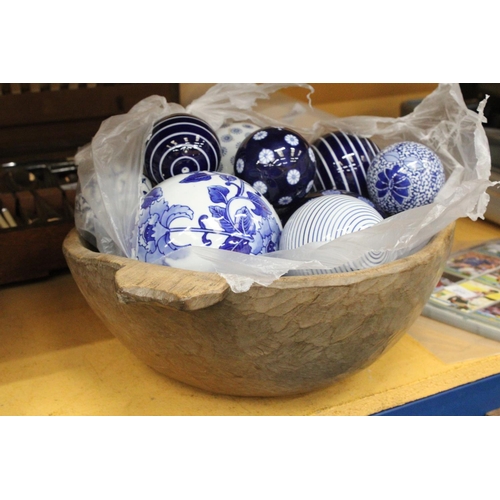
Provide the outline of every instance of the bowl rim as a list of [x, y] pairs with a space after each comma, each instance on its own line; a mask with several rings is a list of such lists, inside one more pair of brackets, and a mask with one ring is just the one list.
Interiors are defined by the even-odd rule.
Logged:
[[[343, 286], [365, 280], [374, 279], [408, 270], [425, 263], [445, 244], [451, 243], [456, 223], [454, 221], [436, 234], [419, 250], [405, 257], [369, 268], [355, 271], [323, 274], [283, 276], [275, 280], [271, 284], [266, 286], [255, 283], [250, 287], [281, 288], [295, 288]], [[217, 273], [188, 270], [143, 262], [117, 255], [101, 253], [91, 249], [91, 245], [81, 237], [76, 228], [73, 228], [66, 237], [63, 243], [63, 250], [65, 254], [84, 261], [95, 260], [112, 265], [117, 270], [131, 266], [145, 274], [151, 274], [155, 268], [164, 276], [170, 273], [174, 276], [182, 276], [186, 278], [200, 279], [205, 282], [211, 281], [224, 283], [229, 287], [225, 278]]]

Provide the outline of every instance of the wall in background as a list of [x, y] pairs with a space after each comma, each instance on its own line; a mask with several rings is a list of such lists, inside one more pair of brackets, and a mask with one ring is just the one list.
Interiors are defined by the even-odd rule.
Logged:
[[[430, 93], [437, 87], [437, 83], [311, 83], [315, 90], [311, 97], [313, 106], [338, 116], [370, 115], [395, 117], [400, 116], [400, 107], [403, 102], [414, 99], [421, 99]], [[206, 92], [214, 84], [208, 83], [180, 83], [180, 103], [185, 106]], [[306, 101], [308, 92], [305, 88], [291, 87], [281, 91], [285, 94], [294, 99]]]

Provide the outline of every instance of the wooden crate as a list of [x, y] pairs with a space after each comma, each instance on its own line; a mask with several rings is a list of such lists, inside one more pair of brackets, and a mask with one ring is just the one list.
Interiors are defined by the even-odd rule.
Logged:
[[[73, 212], [77, 174], [73, 159], [78, 148], [90, 142], [103, 120], [110, 116], [126, 112], [140, 100], [151, 95], [162, 95], [170, 102], [179, 102], [179, 84], [4, 84], [0, 85], [0, 209], [7, 209], [0, 221], [0, 285], [48, 276], [52, 271], [67, 268], [62, 252], [62, 241], [74, 225]], [[7, 215], [14, 221], [15, 226], [8, 223]]]

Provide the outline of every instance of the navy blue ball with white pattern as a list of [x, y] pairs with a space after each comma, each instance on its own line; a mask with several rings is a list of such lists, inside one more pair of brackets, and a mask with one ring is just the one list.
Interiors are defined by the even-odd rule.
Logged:
[[221, 147], [218, 137], [209, 124], [197, 117], [187, 114], [173, 114], [157, 122], [154, 126], [150, 137], [146, 143], [144, 163], [144, 173], [154, 185], [176, 175], [199, 171], [219, 171], [221, 161]]
[[276, 127], [267, 127], [258, 130], [245, 139], [238, 149], [235, 159], [235, 174], [250, 184], [259, 192], [266, 197], [276, 209], [286, 207], [298, 199], [302, 198], [312, 189], [316, 170], [316, 160], [311, 147], [307, 141], [295, 131], [286, 128]]
[[368, 173], [367, 182], [370, 198], [378, 207], [389, 215], [393, 215], [407, 210], [432, 203], [445, 182], [445, 172], [439, 157], [428, 147], [420, 143], [409, 141], [404, 141], [392, 145], [382, 150], [373, 161]]
[[369, 139], [352, 134], [337, 131], [324, 135], [313, 142], [313, 149], [317, 158], [317, 173], [314, 184], [314, 190], [319, 191], [334, 189], [348, 191], [368, 197], [368, 192], [366, 184], [366, 174], [373, 159], [380, 151], [377, 145]]

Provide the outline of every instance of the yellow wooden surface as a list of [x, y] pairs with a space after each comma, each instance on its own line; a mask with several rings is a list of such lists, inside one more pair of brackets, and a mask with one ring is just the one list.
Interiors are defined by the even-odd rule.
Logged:
[[[457, 363], [444, 363], [409, 335], [405, 334], [399, 342], [368, 368], [325, 389], [301, 396], [281, 398], [246, 398], [215, 395], [182, 384], [157, 373], [138, 360], [114, 339], [86, 304], [69, 273], [61, 273], [44, 280], [0, 287], [0, 415], [346, 415], [367, 415], [500, 372], [500, 355], [488, 356]], [[465, 219], [458, 221], [454, 250], [500, 236], [500, 227], [482, 221], [474, 222]], [[421, 316], [411, 329], [440, 328], [440, 324]]]

